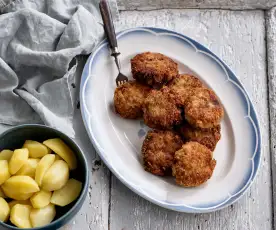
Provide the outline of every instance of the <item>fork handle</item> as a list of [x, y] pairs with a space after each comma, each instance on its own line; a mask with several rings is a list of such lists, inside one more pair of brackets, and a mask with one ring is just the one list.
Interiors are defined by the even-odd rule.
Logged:
[[110, 46], [112, 56], [117, 56], [121, 53], [118, 50], [118, 48], [116, 36], [113, 22], [108, 1], [109, 0], [101, 0], [99, 4], [99, 6], [101, 14], [103, 21], [105, 33]]

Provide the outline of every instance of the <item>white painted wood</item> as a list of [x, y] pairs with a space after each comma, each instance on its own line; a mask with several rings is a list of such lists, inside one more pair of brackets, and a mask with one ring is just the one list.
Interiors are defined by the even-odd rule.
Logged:
[[[97, 230], [95, 229], [108, 230], [108, 220], [109, 198], [110, 193], [109, 184], [110, 174], [108, 169], [104, 165], [99, 158], [92, 145], [87, 134], [81, 117], [81, 113], [79, 109], [76, 109], [74, 117], [74, 123], [73, 127], [75, 132], [75, 137], [74, 139], [86, 155], [87, 161], [89, 166], [90, 176], [90, 184], [87, 198], [82, 208], [73, 221], [63, 228], [61, 229], [68, 230]], [[75, 89], [79, 90], [80, 79], [83, 67], [86, 61], [87, 60], [83, 58], [79, 59], [80, 63], [77, 70], [76, 79], [76, 85]], [[76, 105], [77, 103], [77, 97], [76, 99]]]
[[[267, 20], [267, 47], [268, 67], [268, 71], [269, 93], [269, 97], [270, 119], [270, 123], [271, 143], [271, 152], [272, 160], [271, 158], [272, 173], [273, 195], [273, 200], [274, 220], [275, 220], [276, 216], [276, 179], [276, 6], [274, 8], [267, 12], [266, 18]], [[274, 222], [274, 230], [276, 227], [276, 223]]]
[[[73, 230], [108, 229], [115, 230], [119, 229], [129, 230], [136, 229], [143, 230], [154, 229], [171, 230], [175, 229], [192, 230], [202, 229], [207, 230], [272, 230], [272, 204], [270, 172], [268, 105], [266, 73], [265, 28], [264, 15], [262, 11], [245, 11], [191, 10], [158, 10], [145, 12], [122, 12], [121, 17], [121, 23], [116, 29], [139, 26], [155, 26], [169, 28], [185, 34], [201, 42], [222, 58], [234, 71], [241, 79], [252, 98], [258, 112], [262, 131], [262, 162], [258, 177], [248, 193], [237, 203], [223, 210], [214, 213], [201, 215], [186, 214], [169, 211], [152, 204], [133, 193], [123, 185], [113, 176], [112, 180], [110, 217], [108, 221], [109, 191], [109, 172], [102, 164], [98, 166], [94, 163], [98, 158], [85, 132], [79, 111], [76, 112], [74, 128], [78, 137], [77, 141], [81, 148], [86, 152], [90, 170], [90, 188], [88, 196], [84, 205], [74, 221], [63, 228]], [[270, 85], [270, 104], [271, 128], [272, 134], [276, 132], [275, 120], [276, 114], [275, 109], [276, 83], [275, 79], [276, 75], [276, 35], [275, 8], [267, 14], [268, 30], [268, 65]], [[275, 154], [276, 137], [272, 135], [272, 149]], [[276, 158], [273, 154], [273, 172], [275, 173]], [[7, 126], [0, 126], [0, 133], [8, 128]], [[185, 2], [179, 0], [183, 8]], [[165, 4], [161, 7], [174, 7]], [[251, 0], [252, 4], [259, 1]], [[117, 2], [120, 6], [123, 0]], [[178, 1], [174, 0], [170, 4]], [[129, 7], [134, 7], [132, 3]], [[141, 5], [136, 8], [141, 9]], [[125, 4], [129, 3], [125, 0]], [[146, 2], [141, 0], [139, 2]]]
[[85, 128], [81, 119], [80, 111], [78, 110], [74, 118], [75, 120], [74, 129], [76, 133], [76, 140], [78, 144], [86, 154], [90, 172], [90, 184], [87, 197], [85, 202], [82, 208], [73, 221], [63, 228], [61, 229], [68, 230], [80, 230], [108, 229], [108, 218], [109, 196], [109, 180], [110, 176], [109, 171], [104, 165], [99, 158], [96, 153], [86, 133]]
[[197, 40], [208, 47], [225, 61], [234, 71], [244, 84], [256, 107], [259, 116], [262, 135], [262, 158], [261, 167], [256, 180], [246, 195], [237, 203], [223, 210], [214, 213], [206, 214], [184, 214], [166, 210], [150, 203], [136, 195], [119, 182], [114, 176], [112, 180], [111, 198], [110, 229], [114, 230], [121, 229], [128, 230], [133, 229], [137, 230], [156, 229], [169, 230], [176, 229], [195, 230], [199, 229], [210, 230], [268, 230], [272, 229], [272, 204], [270, 170], [269, 135], [266, 66], [265, 27], [264, 11], [229, 11], [207, 10], [158, 10], [145, 12], [133, 11], [122, 12], [121, 17], [121, 24], [116, 27], [119, 29], [138, 26], [152, 26], [169, 28], [187, 35]]
[[218, 0], [161, 0], [138, 0], [140, 1], [134, 0], [118, 0], [118, 6], [120, 10], [151, 10], [155, 9], [178, 8], [200, 8], [221, 9], [268, 9], [276, 5], [275, 0]]

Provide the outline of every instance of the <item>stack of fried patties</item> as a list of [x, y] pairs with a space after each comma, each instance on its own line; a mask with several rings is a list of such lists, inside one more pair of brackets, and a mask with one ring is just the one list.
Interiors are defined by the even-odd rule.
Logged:
[[137, 81], [130, 81], [116, 88], [114, 95], [114, 103], [116, 112], [124, 118], [133, 119], [138, 119], [142, 117], [146, 125], [154, 130], [149, 131], [144, 141], [142, 148], [142, 152], [145, 170], [160, 176], [168, 176], [173, 175], [176, 179], [176, 183], [185, 187], [192, 187], [197, 186], [205, 182], [211, 177], [217, 162], [213, 157], [213, 152], [221, 136], [220, 131], [220, 123], [224, 114], [224, 110], [215, 93], [204, 85], [199, 79], [194, 76], [186, 74], [179, 74], [177, 64], [171, 59], [163, 54], [147, 52], [136, 55], [131, 61], [131, 66], [133, 77]]

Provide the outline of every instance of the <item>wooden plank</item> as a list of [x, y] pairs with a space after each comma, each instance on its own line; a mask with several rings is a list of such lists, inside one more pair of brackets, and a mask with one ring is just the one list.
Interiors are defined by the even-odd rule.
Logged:
[[265, 21], [263, 11], [229, 11], [207, 10], [159, 10], [155, 11], [142, 12], [136, 11], [123, 12], [121, 15], [121, 24], [117, 27], [121, 29], [128, 27], [147, 26], [165, 27], [185, 34], [197, 40], [208, 47], [225, 61], [235, 72], [244, 84], [248, 91], [258, 112], [259, 116], [262, 136], [262, 161], [260, 170], [256, 179], [251, 188], [241, 200], [227, 208], [223, 210], [208, 214], [186, 214], [169, 211], [152, 204], [133, 193], [123, 185], [114, 176], [112, 180], [110, 220], [110, 229], [114, 230], [121, 229], [127, 230], [138, 229], [136, 230], [155, 229], [170, 230], [175, 229], [196, 230], [200, 229], [209, 230], [258, 230], [263, 229], [268, 230], [272, 229], [272, 205], [270, 167], [269, 136], [268, 101], [267, 92], [265, 29]]
[[[270, 115], [270, 119], [271, 151], [271, 158], [272, 174], [273, 196], [273, 215], [275, 221], [276, 215], [276, 123], [275, 125], [276, 119], [276, 6], [274, 8], [267, 12], [266, 18], [267, 30], [267, 47], [268, 67], [268, 71], [269, 93], [269, 101]], [[276, 229], [276, 223], [274, 220], [274, 229]]]
[[184, 8], [194, 8], [225, 9], [268, 9], [276, 5], [275, 0], [230, 0], [232, 1], [226, 0], [219, 0], [221, 1], [215, 0], [138, 0], [140, 1], [134, 0], [118, 0], [118, 6], [120, 10], [152, 10], [156, 9], [177, 8], [179, 9]]
[[[90, 176], [88, 195], [84, 204], [77, 216], [73, 219], [74, 220], [62, 229], [66, 230], [92, 230], [96, 229], [107, 230], [108, 228], [108, 220], [110, 189], [110, 172], [101, 161], [99, 157], [95, 151], [91, 143], [87, 134], [82, 120], [81, 115], [80, 109], [76, 109], [74, 116], [73, 126], [75, 133], [75, 137], [74, 139], [86, 155]], [[78, 91], [79, 90], [80, 78], [82, 71], [84, 65], [86, 61], [86, 58], [78, 58], [79, 62], [76, 75], [75, 89]], [[78, 98], [75, 98], [76, 103], [75, 104], [77, 108], [77, 104]], [[80, 95], [77, 91], [75, 95]]]
[[77, 111], [75, 116], [74, 129], [76, 133], [76, 137], [75, 140], [84, 152], [86, 156], [89, 167], [90, 178], [88, 194], [83, 206], [73, 221], [63, 228], [65, 230], [80, 230], [108, 229], [108, 217], [109, 197], [110, 193], [109, 186], [110, 172], [104, 165], [96, 153], [85, 131], [81, 117], [80, 111]]

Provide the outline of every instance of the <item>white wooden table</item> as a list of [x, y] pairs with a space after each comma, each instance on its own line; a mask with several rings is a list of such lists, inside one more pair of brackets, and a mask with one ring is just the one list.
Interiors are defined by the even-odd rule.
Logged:
[[[269, 9], [276, 4], [276, 0], [239, 0], [235, 1], [221, 0], [216, 6], [217, 0], [196, 0], [192, 1], [178, 0], [171, 1], [167, 0], [148, 1], [118, 0], [118, 6], [122, 9], [120, 22], [116, 26], [117, 30], [139, 26], [154, 26], [167, 28], [187, 35], [203, 44], [224, 60], [237, 75], [247, 90], [253, 101], [259, 116], [262, 138], [262, 158], [261, 167], [254, 183], [248, 192], [238, 202], [223, 210], [208, 214], [187, 214], [170, 211], [152, 204], [132, 192], [113, 176], [100, 160], [86, 134], [81, 118], [80, 111], [76, 110], [75, 119], [75, 130], [78, 137], [77, 141], [87, 154], [90, 171], [90, 182], [89, 193], [83, 207], [75, 219], [63, 229], [82, 230], [133, 230], [161, 229], [168, 230], [178, 229], [189, 230], [270, 230], [275, 229], [274, 217], [276, 208], [275, 204], [276, 180], [275, 154], [276, 144], [276, 29], [276, 8]], [[183, 9], [187, 7], [198, 7], [203, 9]], [[8, 127], [0, 126], [2, 131]], [[226, 8], [221, 10], [211, 8]], [[242, 10], [229, 10], [231, 9], [244, 9]]]

